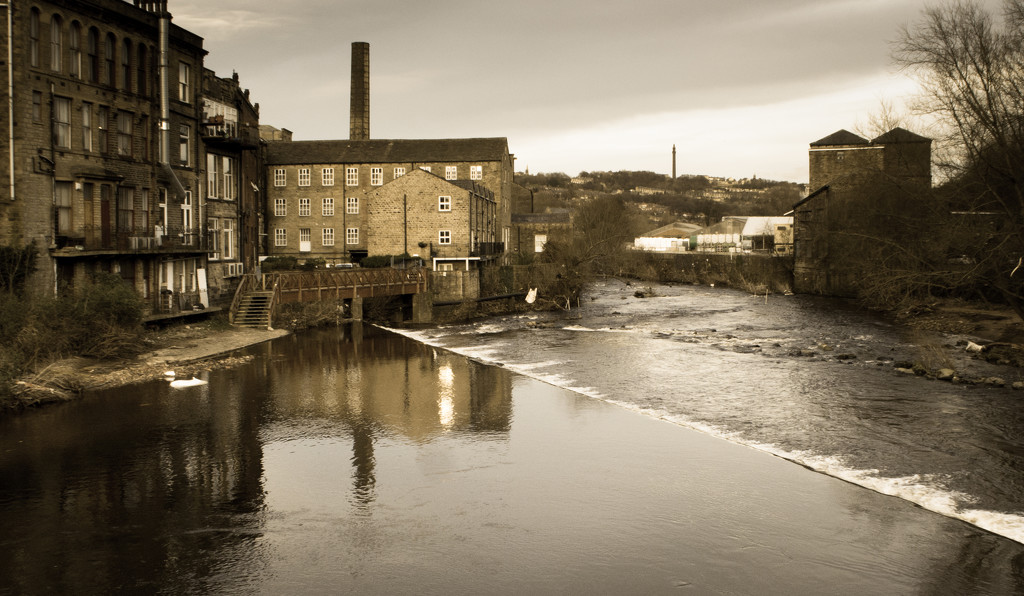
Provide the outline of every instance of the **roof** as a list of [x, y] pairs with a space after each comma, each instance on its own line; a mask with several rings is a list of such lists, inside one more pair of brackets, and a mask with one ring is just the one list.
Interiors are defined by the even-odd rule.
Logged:
[[411, 172], [388, 182], [382, 186], [370, 191], [372, 193], [380, 189], [398, 186], [415, 187], [422, 183], [418, 178], [425, 178], [428, 180], [438, 181], [444, 184], [456, 187], [490, 201], [494, 202], [494, 195], [492, 191], [475, 181], [469, 180], [448, 180], [436, 174], [417, 168]]
[[640, 235], [644, 237], [686, 238], [698, 232], [702, 228], [699, 225], [677, 221]]
[[759, 217], [748, 217], [741, 233], [742, 236], [753, 236], [770, 235], [774, 234], [774, 228], [778, 225], [793, 225], [793, 217], [782, 216], [768, 217]]
[[812, 147], [817, 146], [832, 146], [855, 145], [867, 145], [871, 143], [868, 140], [844, 129], [842, 129], [810, 144]]
[[406, 163], [488, 161], [500, 161], [508, 155], [507, 139], [503, 137], [491, 138], [399, 140], [394, 139], [298, 141], [274, 141], [267, 144], [267, 165], [340, 163]]
[[909, 131], [899, 127], [897, 127], [872, 140], [871, 143], [876, 144], [920, 143], [931, 143], [931, 139]]

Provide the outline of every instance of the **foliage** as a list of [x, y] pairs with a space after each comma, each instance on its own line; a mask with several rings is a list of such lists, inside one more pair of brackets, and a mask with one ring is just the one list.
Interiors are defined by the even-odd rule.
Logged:
[[1024, 0], [1006, 0], [1001, 21], [974, 3], [955, 3], [925, 10], [919, 24], [904, 29], [895, 53], [896, 62], [916, 75], [924, 90], [914, 109], [939, 123], [940, 172], [947, 181], [939, 194], [957, 214], [950, 217], [955, 234], [943, 234], [937, 238], [963, 267], [944, 280], [945, 285], [961, 291], [968, 289], [997, 292], [1024, 319], [1024, 123]]
[[260, 268], [261, 272], [266, 273], [277, 271], [292, 271], [296, 269], [298, 265], [298, 258], [291, 256], [273, 256], [263, 260], [260, 264]]
[[313, 271], [319, 269], [324, 269], [326, 265], [326, 260], [322, 258], [305, 259], [297, 268], [302, 271]]
[[25, 281], [36, 269], [37, 249], [34, 241], [23, 247], [19, 248], [14, 246], [0, 245], [0, 291], [11, 293], [20, 293], [24, 288]]
[[422, 259], [419, 257], [414, 257], [406, 253], [398, 255], [375, 255], [366, 257], [361, 261], [360, 266], [364, 268], [384, 268], [394, 266], [398, 268], [413, 266], [418, 266], [422, 264]]

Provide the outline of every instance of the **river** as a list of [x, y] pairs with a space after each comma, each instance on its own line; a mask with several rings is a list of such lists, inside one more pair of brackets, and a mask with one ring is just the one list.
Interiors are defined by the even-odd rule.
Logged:
[[[359, 324], [292, 335], [250, 349], [251, 363], [202, 374], [204, 384], [179, 390], [160, 380], [86, 395], [82, 400], [0, 418], [0, 594], [307, 594], [652, 593], [737, 594], [1004, 594], [1024, 591], [1020, 394], [1009, 389], [949, 384], [894, 372], [892, 361], [941, 356], [887, 323], [839, 302], [800, 296], [755, 296], [719, 288], [656, 285], [641, 299], [633, 286], [612, 280], [595, 285], [579, 310], [491, 318], [475, 323], [396, 332]], [[955, 365], [982, 374], [1000, 372], [950, 351]]]

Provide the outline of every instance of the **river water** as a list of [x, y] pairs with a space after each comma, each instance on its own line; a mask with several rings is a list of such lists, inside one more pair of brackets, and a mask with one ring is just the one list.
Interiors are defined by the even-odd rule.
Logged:
[[[652, 296], [638, 299], [632, 286], [609, 280], [595, 286], [581, 310], [494, 318], [470, 324], [396, 332], [359, 324], [289, 336], [247, 350], [255, 358], [245, 365], [202, 374], [203, 385], [176, 390], [163, 380], [89, 394], [81, 400], [0, 419], [0, 594], [369, 594], [596, 593], [790, 594], [1002, 594], [1024, 592], [1020, 394], [1011, 390], [936, 382], [895, 373], [891, 361], [937, 356], [884, 322], [833, 301], [793, 296], [756, 297], [726, 289], [656, 286]], [[955, 365], [995, 373], [964, 358]]]

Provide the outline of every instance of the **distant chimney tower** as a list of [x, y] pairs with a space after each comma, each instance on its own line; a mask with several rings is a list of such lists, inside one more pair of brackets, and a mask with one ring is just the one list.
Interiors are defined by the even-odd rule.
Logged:
[[676, 147], [673, 143], [672, 152], [672, 179], [675, 180], [676, 178]]
[[369, 88], [370, 84], [369, 73], [369, 44], [365, 42], [352, 42], [352, 51], [350, 114], [350, 140], [366, 140], [370, 138], [369, 126], [370, 122], [369, 109]]

